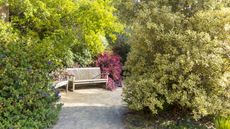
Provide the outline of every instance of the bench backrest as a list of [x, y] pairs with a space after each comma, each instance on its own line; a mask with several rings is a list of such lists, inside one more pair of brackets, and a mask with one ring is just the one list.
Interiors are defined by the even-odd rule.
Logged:
[[74, 75], [75, 79], [78, 80], [94, 79], [99, 79], [101, 78], [101, 74], [100, 76], [101, 72], [100, 67], [90, 67], [86, 68], [67, 68], [67, 72], [70, 74]]

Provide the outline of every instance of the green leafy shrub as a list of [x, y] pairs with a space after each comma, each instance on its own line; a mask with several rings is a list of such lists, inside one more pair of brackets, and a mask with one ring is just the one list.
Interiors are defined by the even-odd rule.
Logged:
[[6, 0], [0, 0], [0, 6], [5, 4], [6, 2]]
[[43, 42], [43, 41], [20, 36], [9, 24], [4, 23], [0, 23], [0, 90], [0, 128], [6, 129], [9, 128], [19, 129], [24, 128], [46, 128], [52, 125], [56, 121], [58, 117], [58, 113], [60, 109], [60, 105], [56, 103], [59, 98], [58, 93], [55, 89], [52, 88], [50, 84], [51, 78], [49, 75], [49, 73], [58, 67], [59, 63], [57, 59], [52, 52], [52, 45], [48, 42]]
[[127, 39], [129, 38], [125, 35], [119, 35], [115, 43], [111, 45], [112, 47], [112, 49], [113, 53], [114, 53], [120, 56], [121, 58], [121, 63], [124, 64], [125, 64], [126, 60], [127, 60], [127, 56], [130, 50], [130, 46], [131, 45], [127, 44]]
[[227, 118], [219, 117], [215, 119], [215, 127], [218, 129], [230, 129], [230, 117]]
[[230, 44], [229, 35], [230, 8], [223, 2], [218, 2], [211, 0], [207, 2], [197, 1], [196, 0], [185, 3], [179, 0], [174, 2], [170, 1], [154, 1], [143, 0], [140, 4], [140, 8], [134, 21], [132, 36], [129, 40], [131, 47], [126, 66], [129, 72], [126, 82], [126, 86], [124, 92], [124, 99], [130, 108], [137, 110], [149, 109], [155, 114], [171, 105], [177, 105], [187, 110], [196, 118], [209, 115], [229, 115], [230, 113], [229, 61]]

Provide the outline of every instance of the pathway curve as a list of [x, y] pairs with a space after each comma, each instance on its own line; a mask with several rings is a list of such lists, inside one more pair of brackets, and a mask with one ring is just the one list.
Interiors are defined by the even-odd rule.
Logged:
[[123, 125], [122, 121], [123, 119], [123, 115], [126, 111], [127, 110], [124, 103], [122, 101], [121, 96], [122, 88], [118, 88], [118, 89], [112, 92], [111, 91], [107, 91], [101, 88], [91, 88], [89, 89], [79, 89], [73, 92], [68, 92], [67, 94], [63, 92], [62, 95], [61, 102], [65, 104], [64, 105], [60, 114], [59, 119], [59, 120], [53, 129], [123, 129]]

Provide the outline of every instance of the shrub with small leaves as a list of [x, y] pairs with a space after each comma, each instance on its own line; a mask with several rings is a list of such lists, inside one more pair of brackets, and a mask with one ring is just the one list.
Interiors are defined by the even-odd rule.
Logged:
[[136, 17], [133, 23], [133, 30], [131, 38], [129, 40], [131, 47], [131, 51], [128, 56], [126, 67], [129, 73], [126, 79], [126, 86], [124, 92], [124, 99], [128, 104], [129, 107], [136, 110], [149, 109], [155, 114], [169, 106], [178, 105], [184, 109], [188, 110], [196, 119], [206, 116], [213, 115], [221, 115], [225, 116], [230, 114], [230, 71], [229, 66], [230, 62], [229, 58], [230, 48], [229, 26], [230, 16], [230, 12], [229, 1], [222, 1], [210, 0], [206, 2], [194, 0], [187, 2], [180, 0], [176, 1], [164, 0], [166, 1], [158, 0], [154, 1], [148, 0], [142, 0], [139, 4], [139, 11], [136, 12]]
[[58, 117], [59, 112], [61, 105], [57, 104], [56, 103], [60, 97], [57, 91], [53, 88], [52, 88], [50, 83], [51, 79], [49, 75], [50, 72], [57, 68], [59, 62], [57, 61], [51, 48], [52, 45], [46, 40], [45, 44], [42, 40], [31, 39], [26, 37], [20, 36], [11, 26], [10, 24], [0, 22], [0, 128], [3, 129], [14, 128], [12, 129], [33, 128], [46, 128], [50, 126], [56, 122]]
[[130, 50], [130, 46], [131, 45], [127, 44], [127, 39], [129, 38], [125, 35], [119, 35], [115, 43], [111, 45], [112, 47], [112, 49], [113, 53], [114, 53], [120, 56], [121, 58], [121, 63], [124, 64], [125, 64], [127, 57], [128, 54]]
[[109, 78], [107, 86], [107, 89], [112, 90], [116, 88], [117, 86], [121, 85], [121, 70], [122, 72], [121, 65], [121, 61], [120, 63], [121, 58], [117, 55], [113, 55], [108, 53], [104, 53], [100, 55], [99, 55], [97, 60], [96, 62], [96, 66], [100, 67], [102, 72], [104, 73], [108, 73], [109, 74]]

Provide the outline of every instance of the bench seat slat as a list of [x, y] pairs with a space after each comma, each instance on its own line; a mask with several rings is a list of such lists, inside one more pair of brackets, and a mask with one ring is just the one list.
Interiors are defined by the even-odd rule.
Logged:
[[75, 83], [82, 82], [102, 82], [100, 81], [105, 82], [107, 82], [107, 79], [89, 79], [85, 80], [76, 80], [72, 81]]
[[106, 83], [106, 81], [98, 81], [96, 82], [74, 82], [74, 84], [84, 84], [82, 83], [86, 84], [97, 83]]

